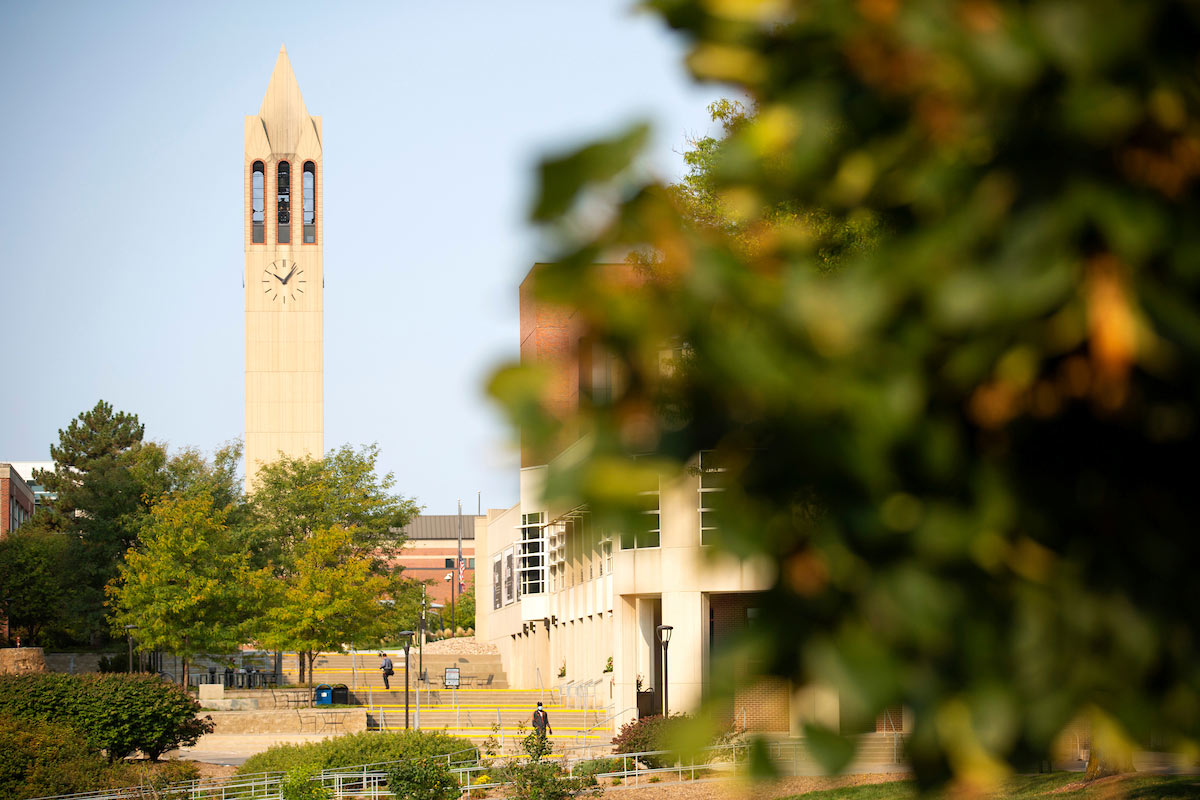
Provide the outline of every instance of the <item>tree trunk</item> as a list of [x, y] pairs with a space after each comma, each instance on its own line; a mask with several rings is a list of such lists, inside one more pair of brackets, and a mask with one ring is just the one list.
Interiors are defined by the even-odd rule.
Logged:
[[1133, 753], [1131, 749], [1117, 746], [1098, 747], [1094, 739], [1089, 752], [1086, 773], [1088, 780], [1092, 780], [1118, 774], [1127, 773], [1136, 771], [1133, 762]]
[[184, 657], [181, 660], [181, 684], [186, 690], [188, 686], [189, 668], [188, 658]]

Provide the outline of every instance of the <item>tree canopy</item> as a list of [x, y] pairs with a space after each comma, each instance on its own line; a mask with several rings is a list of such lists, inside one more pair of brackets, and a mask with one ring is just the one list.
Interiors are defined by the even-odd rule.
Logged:
[[[559, 252], [537, 281], [542, 300], [570, 306], [626, 376], [610, 403], [581, 406], [575, 425], [590, 432], [582, 457], [553, 471], [546, 484], [555, 503], [622, 509], [612, 477], [650, 453], [661, 472], [686, 471], [701, 451], [714, 451], [730, 472], [718, 545], [742, 556], [766, 556], [778, 567], [760, 626], [745, 642], [770, 674], [837, 687], [845, 714], [865, 720], [897, 703], [911, 708], [914, 724], [907, 755], [922, 783], [993, 780], [1013, 765], [1047, 752], [1054, 737], [1083, 712], [1114, 739], [1194, 744], [1200, 734], [1200, 588], [1189, 572], [1198, 553], [1189, 455], [1198, 451], [1200, 394], [1200, 228], [1196, 227], [1200, 108], [1194, 53], [1200, 18], [1191, 5], [1160, 0], [1131, 4], [1107, 0], [720, 3], [656, 0], [647, 4], [686, 39], [691, 73], [744, 91], [755, 111], [712, 147], [709, 193], [721, 203], [714, 224], [698, 224], [675, 189], [633, 181], [631, 166], [647, 137], [640, 127], [544, 162], [532, 216]], [[551, 445], [562, 421], [542, 404], [544, 373], [514, 364], [497, 372], [490, 386], [528, 436]], [[605, 279], [600, 261], [619, 248], [654, 252], [657, 262], [639, 291]], [[871, 247], [840, 247], [838, 238], [859, 225], [878, 231]], [[677, 348], [683, 369], [662, 371], [663, 347]]]

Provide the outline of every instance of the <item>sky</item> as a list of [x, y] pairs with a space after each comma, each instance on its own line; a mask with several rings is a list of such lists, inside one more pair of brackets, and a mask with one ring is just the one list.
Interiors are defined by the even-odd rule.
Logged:
[[46, 460], [60, 428], [101, 399], [140, 417], [148, 439], [210, 451], [244, 431], [243, 118], [258, 113], [280, 46], [285, 44], [309, 113], [323, 117], [325, 446], [379, 444], [381, 470], [394, 473], [397, 491], [437, 513], [512, 505], [518, 498], [518, 465], [512, 432], [482, 390], [489, 372], [518, 353], [517, 285], [545, 248], [527, 218], [538, 160], [648, 119], [656, 132], [646, 162], [664, 180], [679, 178], [688, 139], [714, 131], [705, 107], [722, 94], [718, 87], [693, 84], [682, 65], [684, 43], [653, 16], [636, 12], [631, 1], [407, 0], [387, 3], [0, 3], [0, 321], [6, 346], [0, 408], [0, 461]]

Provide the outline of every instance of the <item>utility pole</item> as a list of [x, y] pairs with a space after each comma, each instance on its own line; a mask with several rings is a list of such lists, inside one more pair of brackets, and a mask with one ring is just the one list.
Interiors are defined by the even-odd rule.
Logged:
[[462, 558], [462, 503], [460, 498], [458, 504], [457, 557], [455, 563], [455, 568], [451, 577], [451, 636], [454, 636], [456, 629], [455, 601], [456, 593], [456, 589], [461, 593], [461, 588], [459, 585], [459, 571]]

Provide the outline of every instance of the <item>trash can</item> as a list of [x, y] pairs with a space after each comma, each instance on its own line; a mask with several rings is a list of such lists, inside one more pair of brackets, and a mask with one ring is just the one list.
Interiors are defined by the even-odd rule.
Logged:
[[349, 705], [349, 688], [344, 684], [337, 684], [332, 686], [332, 704]]
[[332, 687], [326, 684], [321, 684], [316, 687], [314, 691], [314, 705], [320, 706], [323, 705], [330, 705], [332, 702]]

